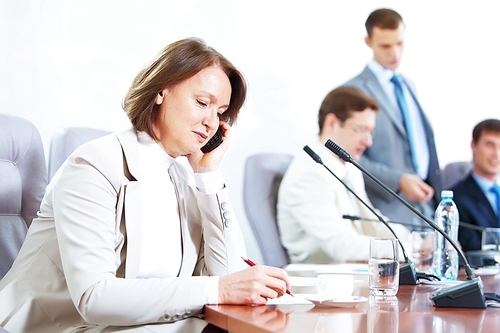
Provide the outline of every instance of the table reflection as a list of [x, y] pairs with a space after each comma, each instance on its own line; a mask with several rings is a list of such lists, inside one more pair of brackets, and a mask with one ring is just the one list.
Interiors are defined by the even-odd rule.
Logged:
[[373, 333], [379, 332], [396, 333], [399, 331], [399, 304], [397, 296], [389, 297], [375, 297], [371, 296], [369, 300], [368, 323], [367, 322], [368, 332]]

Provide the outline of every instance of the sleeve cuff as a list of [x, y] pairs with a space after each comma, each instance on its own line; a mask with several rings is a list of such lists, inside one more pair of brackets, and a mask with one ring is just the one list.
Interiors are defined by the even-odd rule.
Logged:
[[220, 169], [212, 171], [203, 173], [194, 173], [194, 178], [196, 186], [201, 193], [210, 194], [216, 193], [224, 187], [224, 183], [221, 171]]
[[217, 305], [218, 303], [218, 295], [219, 277], [217, 276], [211, 276], [207, 279], [205, 295], [206, 295], [206, 304], [210, 304]]

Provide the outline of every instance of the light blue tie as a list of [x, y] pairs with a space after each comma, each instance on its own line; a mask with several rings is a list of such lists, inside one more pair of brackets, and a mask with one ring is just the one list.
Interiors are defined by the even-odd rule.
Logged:
[[416, 172], [418, 173], [418, 162], [416, 156], [416, 149], [414, 143], [414, 138], [410, 121], [409, 117], [409, 113], [406, 101], [403, 90], [402, 84], [398, 76], [394, 74], [390, 81], [394, 84], [394, 90], [396, 99], [401, 112], [408, 140], [410, 147], [413, 166]]
[[496, 197], [497, 212], [497, 216], [499, 221], [499, 226], [500, 224], [500, 186], [496, 184], [490, 188], [490, 191], [494, 193], [495, 193]]

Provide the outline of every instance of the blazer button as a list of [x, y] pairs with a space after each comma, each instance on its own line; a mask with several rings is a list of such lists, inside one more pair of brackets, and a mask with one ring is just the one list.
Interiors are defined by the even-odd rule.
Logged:
[[230, 212], [228, 211], [224, 211], [223, 214], [223, 218], [227, 219], [227, 218], [230, 214]]
[[228, 228], [230, 223], [231, 223], [231, 220], [229, 219], [225, 219], [224, 224], [225, 227]]
[[222, 202], [220, 205], [222, 210], [224, 210], [224, 212], [227, 208], [227, 204], [228, 206], [227, 202]]

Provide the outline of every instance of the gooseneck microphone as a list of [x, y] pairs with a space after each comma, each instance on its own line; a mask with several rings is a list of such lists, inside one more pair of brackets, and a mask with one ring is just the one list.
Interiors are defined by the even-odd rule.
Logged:
[[[373, 219], [363, 218], [359, 216], [345, 214], [341, 216], [345, 219], [354, 220], [356, 220], [378, 222], [379, 222], [379, 220]], [[398, 221], [388, 220], [390, 221], [385, 221], [389, 223], [399, 224], [410, 227], [423, 229], [424, 228], [420, 225], [415, 224], [411, 223], [402, 222]], [[430, 229], [432, 228], [425, 227], [425, 229]]]
[[351, 157], [349, 153], [328, 138], [325, 146], [344, 161], [352, 164], [360, 170], [364, 174], [374, 181], [385, 190], [407, 207], [411, 211], [424, 221], [431, 227], [442, 235], [456, 250], [464, 266], [468, 281], [462, 283], [449, 288], [438, 290], [429, 296], [435, 307], [485, 308], [486, 308], [486, 302], [485, 295], [483, 291], [483, 285], [480, 277], [475, 277], [467, 260], [460, 248], [449, 235], [433, 222], [412, 206], [404, 199], [392, 190], [355, 161]]
[[303, 149], [313, 160], [322, 165], [326, 169], [351, 193], [365, 206], [377, 217], [379, 221], [383, 223], [395, 237], [401, 247], [405, 263], [400, 265], [399, 278], [399, 283], [402, 285], [414, 285], [418, 284], [418, 280], [416, 271], [414, 263], [409, 259], [403, 246], [399, 238], [389, 224], [369, 205], [363, 200], [344, 182], [333, 172], [324, 164], [320, 156], [315, 153], [310, 147], [306, 145]]

